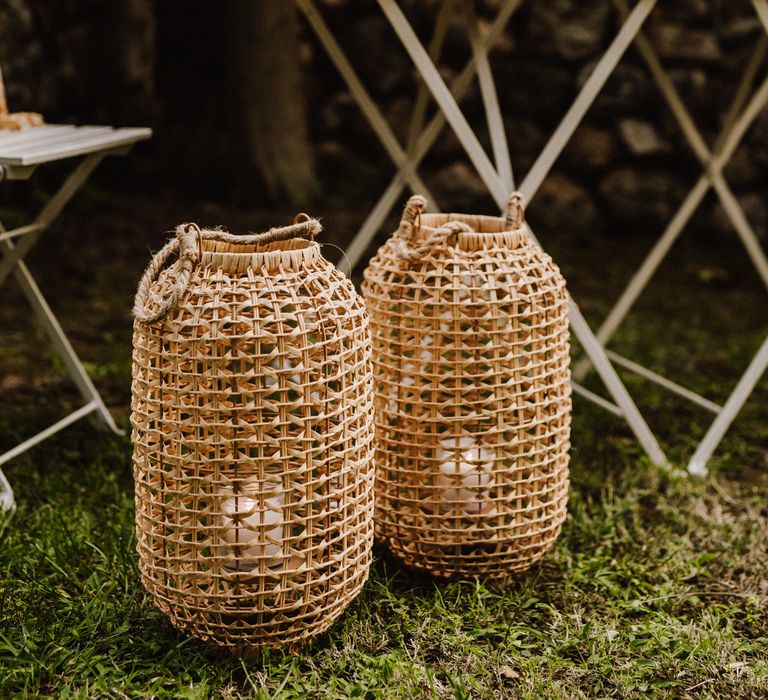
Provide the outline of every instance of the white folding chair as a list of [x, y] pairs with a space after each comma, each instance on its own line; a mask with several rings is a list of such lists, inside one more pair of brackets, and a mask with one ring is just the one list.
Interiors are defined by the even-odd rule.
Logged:
[[[119, 128], [90, 126], [44, 125], [24, 130], [0, 132], [0, 180], [28, 180], [39, 165], [67, 159], [77, 159], [71, 173], [30, 224], [9, 230], [0, 223], [0, 285], [13, 274], [83, 398], [85, 404], [49, 427], [0, 455], [0, 466], [76, 421], [95, 412], [107, 427], [116, 433], [120, 432], [114, 421], [25, 263], [23, 258], [47, 229], [105, 156], [126, 154], [136, 142], [151, 138], [151, 130], [146, 128]], [[12, 508], [13, 493], [6, 477], [0, 468], [0, 508]]]
[[[724, 119], [724, 125], [711, 152], [672, 81], [666, 72], [652, 43], [639, 30], [635, 40], [638, 49], [686, 139], [702, 166], [703, 172], [597, 331], [597, 338], [604, 345], [610, 341], [710, 189], [714, 189], [727, 216], [738, 235], [764, 284], [768, 287], [768, 260], [751, 225], [725, 179], [723, 172], [748, 129], [768, 103], [768, 76], [750, 96], [750, 91], [768, 52], [768, 1], [752, 0], [764, 31], [755, 47]], [[722, 406], [629, 359], [609, 350], [608, 354], [612, 361], [714, 414], [716, 418], [697, 447], [688, 465], [691, 474], [705, 474], [707, 463], [762, 375], [768, 367], [768, 337]], [[581, 380], [590, 368], [588, 357], [576, 364], [574, 375]], [[612, 0], [624, 18], [628, 13], [626, 0]]]
[[[508, 21], [523, 0], [507, 0], [502, 2], [494, 21], [484, 34], [480, 30], [471, 0], [461, 0], [469, 28], [473, 57], [452, 83], [453, 94], [445, 84], [433, 62], [394, 0], [379, 0], [379, 4], [409, 54], [429, 91], [441, 109], [417, 138], [412, 138], [408, 152], [402, 148], [311, 0], [295, 0], [349, 87], [352, 94], [398, 169], [397, 173], [348, 248], [347, 260], [340, 263], [340, 268], [347, 272], [355, 266], [401, 194], [406, 182], [413, 191], [425, 193], [425, 189], [416, 180], [417, 167], [438, 136], [447, 120], [501, 211], [514, 184], [504, 129], [488, 58], [488, 50], [498, 41]], [[658, 465], [665, 465], [667, 460], [657, 441], [573, 299], [569, 299], [570, 320], [573, 331], [593, 363], [615, 402], [611, 402], [574, 382], [574, 391], [618, 416], [625, 419], [650, 459]], [[489, 127], [496, 166], [490, 161], [456, 102], [467, 90], [476, 71], [477, 72]], [[616, 51], [598, 65], [588, 83], [601, 87], [631, 40], [632, 25], [643, 21], [652, 7], [652, 0], [644, 0], [643, 13], [635, 13], [630, 29], [624, 29], [615, 42]], [[439, 36], [453, 2], [445, 2], [438, 16], [435, 36]], [[532, 188], [527, 177], [520, 189], [529, 201], [539, 184]], [[575, 106], [585, 112], [591, 101], [584, 106], [584, 99]], [[440, 42], [433, 42], [434, 54]], [[415, 121], [421, 118], [417, 108]], [[427, 194], [433, 205], [436, 199]]]
[[[634, 372], [718, 414], [688, 466], [691, 473], [703, 473], [707, 461], [768, 364], [768, 340], [759, 351], [723, 408], [666, 378], [604, 348], [710, 186], [715, 189], [761, 277], [768, 283], [768, 262], [748, 222], [721, 173], [751, 123], [768, 100], [768, 80], [748, 100], [750, 87], [766, 51], [764, 36], [756, 48], [726, 120], [724, 133], [710, 152], [664, 70], [652, 45], [640, 30], [658, 0], [639, 0], [630, 12], [625, 0], [612, 0], [625, 21], [518, 189], [530, 202], [630, 44], [635, 42], [705, 171], [664, 234], [596, 335], [592, 331], [572, 299], [570, 305], [572, 329], [585, 351], [585, 359], [576, 365], [575, 379], [582, 379], [589, 367], [594, 367], [616, 402], [612, 404], [574, 381], [574, 391], [626, 420], [651, 460], [659, 465], [666, 462], [664, 454], [614, 369], [613, 363]], [[487, 55], [522, 0], [503, 1], [495, 20], [484, 33], [480, 32], [472, 0], [460, 0], [465, 13], [473, 57], [448, 90], [433, 62], [440, 42], [434, 40], [430, 57], [394, 0], [377, 1], [441, 110], [419, 137], [411, 140], [407, 153], [403, 151], [311, 1], [296, 0], [399, 170], [349, 247], [348, 259], [339, 266], [347, 271], [356, 264], [407, 184], [415, 191], [424, 191], [415, 179], [418, 165], [433, 143], [447, 119], [485, 185], [501, 209], [514, 184], [500, 111]], [[495, 162], [491, 162], [457, 104], [477, 71]], [[768, 30], [768, 0], [752, 0], [763, 26]], [[445, 2], [437, 18], [435, 36], [440, 35], [452, 2]], [[420, 119], [421, 92], [414, 113], [414, 124]]]

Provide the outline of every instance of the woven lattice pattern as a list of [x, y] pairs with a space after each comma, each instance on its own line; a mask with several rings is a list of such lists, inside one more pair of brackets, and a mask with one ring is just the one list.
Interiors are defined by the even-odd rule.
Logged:
[[376, 534], [407, 564], [442, 577], [469, 576], [500, 580], [526, 569], [543, 556], [558, 535], [566, 515], [571, 400], [565, 284], [558, 268], [526, 235], [518, 200], [511, 201], [508, 219], [482, 216], [422, 214], [423, 198], [411, 198], [397, 233], [378, 251], [364, 274], [363, 293], [371, 319], [374, 354], [376, 425]]
[[[317, 243], [296, 239], [260, 244], [209, 240], [220, 232], [199, 232], [200, 257], [189, 276], [188, 287], [164, 319], [148, 324], [136, 320], [134, 331], [132, 409], [138, 548], [143, 584], [175, 626], [240, 653], [264, 646], [297, 646], [328, 628], [362, 587], [368, 575], [373, 534], [373, 423], [371, 353], [365, 309], [351, 282], [322, 257]], [[162, 271], [141, 302], [149, 316], [173, 294], [181, 274], [179, 264]]]

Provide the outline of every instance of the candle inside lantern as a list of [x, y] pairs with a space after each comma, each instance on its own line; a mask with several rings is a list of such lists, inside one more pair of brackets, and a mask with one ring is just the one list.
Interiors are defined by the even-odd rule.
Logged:
[[440, 332], [447, 333], [453, 331], [454, 327], [454, 318], [452, 310], [445, 310], [440, 314], [438, 318], [440, 319], [438, 327]]
[[494, 452], [471, 437], [465, 436], [460, 438], [450, 437], [441, 440], [436, 455], [440, 461], [436, 484], [441, 490], [439, 495], [441, 502], [439, 511], [446, 513], [457, 507], [469, 514], [486, 513], [493, 505], [482, 492], [492, 483], [491, 471], [493, 468]]
[[[285, 372], [289, 372], [295, 369], [295, 366], [287, 357], [281, 356], [272, 360], [268, 365], [272, 369]], [[274, 376], [270, 374], [264, 374], [264, 381], [266, 388], [272, 388], [279, 385], [279, 376]], [[301, 381], [301, 378], [299, 374], [294, 374], [289, 376], [289, 381], [294, 384], [298, 385]]]
[[426, 363], [431, 363], [434, 359], [433, 348], [434, 340], [431, 335], [424, 335], [421, 340], [421, 351], [418, 357]]
[[232, 568], [239, 571], [257, 568], [257, 559], [266, 559], [267, 567], [295, 564], [291, 556], [288, 561], [283, 562], [282, 555], [285, 541], [291, 534], [290, 525], [284, 521], [285, 494], [281, 491], [274, 488], [263, 500], [258, 496], [260, 490], [256, 484], [247, 484], [240, 493], [235, 494], [231, 489], [226, 489], [225, 497], [221, 504], [222, 539], [229, 546]]
[[221, 503], [223, 526], [223, 540], [233, 547], [239, 547], [241, 556], [259, 558], [274, 558], [281, 553], [284, 536], [283, 511], [284, 499], [280, 493], [264, 500], [263, 506], [258, 498], [246, 495], [231, 495]]

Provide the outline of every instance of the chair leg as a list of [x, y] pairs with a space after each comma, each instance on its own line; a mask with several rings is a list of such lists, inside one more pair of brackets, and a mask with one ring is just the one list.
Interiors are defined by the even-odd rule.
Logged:
[[[415, 139], [415, 128], [420, 122], [418, 118], [424, 90], [420, 89], [414, 110], [415, 118], [411, 125], [405, 161], [392, 157], [398, 169], [389, 185], [347, 248], [346, 253], [338, 263], [338, 269], [349, 275], [355, 267], [407, 185], [415, 192], [426, 194], [414, 179], [413, 174], [440, 134], [446, 123], [445, 115], [439, 110]], [[372, 114], [370, 98], [325, 24], [311, 0], [296, 0], [332, 61], [347, 83], [354, 98], [369, 121]], [[497, 43], [510, 19], [524, 0], [504, 0], [498, 10], [494, 20], [480, 38], [480, 50], [487, 52]], [[450, 90], [458, 101], [467, 93], [477, 68], [475, 60], [470, 58], [451, 83]], [[384, 134], [377, 122], [370, 122], [384, 146]], [[431, 211], [438, 211], [434, 198], [428, 196]], [[445, 19], [445, 9], [449, 3], [444, 3], [437, 24]], [[439, 34], [439, 26], [434, 33]]]
[[738, 414], [757, 383], [768, 368], [768, 336], [763, 343], [726, 402], [721, 411], [698, 446], [688, 466], [689, 474], [702, 475], [707, 473], [706, 465], [732, 423]]
[[[42, 234], [59, 215], [66, 205], [85, 182], [104, 157], [103, 152], [85, 156], [65, 180], [55, 194], [51, 197], [35, 219], [31, 228], [34, 227], [33, 232], [26, 234], [15, 246], [5, 246], [1, 249], [4, 255], [0, 262], [0, 286], [13, 269], [16, 263], [22, 259], [37, 241]], [[0, 231], [6, 232], [5, 228], [0, 225]], [[2, 241], [3, 244], [11, 241]]]
[[[58, 321], [24, 262], [18, 260], [15, 276], [24, 293], [43, 326], [54, 347], [66, 366], [69, 374], [85, 401], [95, 403], [97, 412], [107, 427], [116, 434], [123, 434], [122, 430], [116, 425], [112, 416], [106, 407], [100, 395], [91, 380]], [[13, 244], [9, 241], [2, 241], [0, 245], [0, 249], [13, 251]]]
[[[0, 222], [0, 233], [7, 234], [0, 239], [0, 286], [12, 272], [43, 326], [55, 349], [63, 361], [86, 404], [29, 439], [0, 455], [0, 463], [5, 463], [69, 425], [93, 412], [98, 413], [106, 427], [115, 433], [122, 434], [95, 387], [27, 267], [23, 258], [63, 209], [106, 155], [126, 153], [129, 147], [119, 148], [90, 154], [81, 159], [74, 169], [44, 206], [32, 224], [8, 232]], [[11, 510], [15, 508], [14, 493], [7, 478], [0, 467], [0, 510]], [[24, 177], [28, 177], [34, 169], [32, 165]], [[12, 240], [16, 237], [21, 238], [16, 245]]]
[[[686, 197], [664, 232], [633, 276], [630, 282], [597, 331], [597, 337], [604, 345], [610, 340], [697, 209], [710, 187], [715, 187], [726, 211], [763, 280], [768, 284], [768, 263], [740, 206], [735, 200], [721, 173], [751, 124], [757, 118], [768, 99], [768, 80], [764, 82], [748, 102], [749, 90], [763, 62], [766, 51], [766, 36], [761, 37], [746, 68], [730, 105], [721, 131], [711, 153], [673, 83], [665, 71], [653, 46], [643, 33], [638, 32], [636, 44], [663, 96], [695, 154], [705, 167], [705, 171]], [[581, 381], [590, 369], [589, 358], [583, 356], [575, 365], [574, 376]], [[628, 16], [629, 10], [625, 0], [613, 0], [624, 17]]]
[[617, 34], [613, 41], [595, 67], [566, 114], [520, 185], [520, 190], [526, 199], [530, 201], [560, 155], [592, 104], [657, 3], [657, 0], [639, 0]]
[[13, 510], [15, 506], [14, 493], [1, 467], [0, 469], [0, 511], [6, 511]]
[[653, 433], [634, 402], [607, 355], [604, 347], [595, 336], [574, 300], [569, 296], [569, 318], [574, 335], [578, 338], [596, 369], [601, 379], [621, 410], [624, 418], [651, 461], [658, 466], [664, 467], [668, 466], [668, 461]]
[[[103, 159], [107, 153], [93, 153], [83, 158], [41, 210], [34, 222], [34, 230], [24, 236], [17, 245], [11, 239], [0, 240], [0, 285], [12, 271], [42, 324], [83, 398], [89, 403], [93, 402], [105, 426], [115, 433], [122, 434], [88, 375], [22, 258], [57, 217]], [[0, 223], [0, 231], [7, 231]]]
[[478, 19], [476, 13], [474, 0], [463, 0], [463, 8], [474, 60], [477, 70], [477, 74], [496, 167], [503, 184], [508, 192], [512, 192], [514, 188], [514, 179], [509, 149], [502, 115], [488, 57], [488, 51], [482, 41]]
[[[363, 85], [346, 56], [338, 44], [311, 0], [296, 0], [298, 7], [302, 11], [345, 81], [353, 97], [364, 113], [369, 123], [392, 160], [399, 166], [405, 162], [407, 157], [390, 126]], [[424, 193], [428, 198], [432, 199], [424, 182], [414, 170], [409, 173], [409, 182], [414, 189]]]

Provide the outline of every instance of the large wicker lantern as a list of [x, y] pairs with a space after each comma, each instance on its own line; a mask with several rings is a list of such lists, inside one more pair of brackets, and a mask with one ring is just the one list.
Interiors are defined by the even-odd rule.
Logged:
[[524, 570], [541, 558], [557, 537], [566, 516], [571, 402], [566, 294], [563, 278], [551, 259], [531, 239], [524, 226], [522, 200], [517, 193], [511, 197], [506, 218], [452, 214], [424, 214], [425, 199], [416, 195], [409, 200], [397, 231], [372, 259], [364, 275], [363, 293], [369, 313], [373, 344], [376, 429], [376, 534], [408, 565], [442, 577], [473, 576], [496, 581]]
[[[188, 224], [179, 227], [176, 238], [157, 254], [140, 284], [135, 305], [132, 400], [136, 520], [142, 580], [153, 599], [177, 627], [241, 654], [266, 646], [295, 647], [328, 628], [360, 590], [368, 575], [373, 534], [373, 434], [371, 349], [365, 309], [351, 282], [325, 259], [313, 237], [321, 228], [316, 220], [309, 220], [259, 235], [237, 236]], [[173, 252], [178, 252], [178, 262], [162, 269]]]

